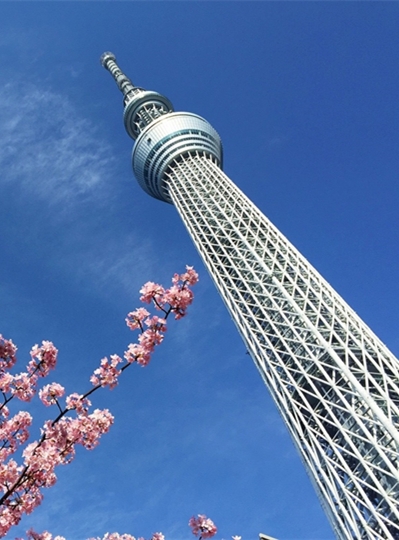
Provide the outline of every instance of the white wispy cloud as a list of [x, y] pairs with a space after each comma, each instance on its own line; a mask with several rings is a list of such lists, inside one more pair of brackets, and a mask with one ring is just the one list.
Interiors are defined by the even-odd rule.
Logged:
[[[29, 221], [23, 244], [20, 238], [11, 240], [12, 226], [7, 222], [7, 238], [11, 241], [21, 241], [20, 248], [28, 258], [30, 252], [46, 249], [46, 263], [59, 270], [71, 280], [87, 284], [102, 292], [109, 290], [111, 284], [113, 293], [130, 294], [138, 288], [131, 276], [146, 273], [154, 257], [151, 240], [141, 238], [137, 232], [120, 226], [121, 218], [113, 207], [113, 202], [118, 195], [118, 165], [115, 158], [115, 149], [105, 135], [99, 131], [94, 122], [82, 114], [69, 99], [65, 92], [51, 90], [31, 83], [8, 82], [0, 88], [0, 99], [2, 106], [0, 113], [0, 186], [4, 197], [12, 197], [20, 215], [15, 220], [21, 222], [34, 206], [41, 213]], [[110, 230], [109, 216], [115, 214], [114, 229]], [[108, 224], [104, 225], [100, 214], [108, 216]], [[48, 222], [52, 227], [52, 239], [47, 232]], [[136, 203], [132, 199], [131, 208]]]
[[6, 83], [0, 90], [0, 98], [2, 105], [0, 115], [2, 128], [0, 134], [0, 165], [3, 181], [17, 183], [34, 195], [46, 200], [49, 204], [66, 203], [77, 198], [93, 197], [96, 189], [104, 187], [114, 171], [115, 165], [110, 146], [105, 140], [98, 137], [95, 126], [88, 120], [80, 116], [69, 101], [67, 96], [29, 84], [15, 83]]

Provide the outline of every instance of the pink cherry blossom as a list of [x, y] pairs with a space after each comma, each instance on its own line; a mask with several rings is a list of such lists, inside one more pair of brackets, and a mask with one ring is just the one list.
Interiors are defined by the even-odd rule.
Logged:
[[130, 312], [127, 316], [126, 321], [127, 326], [132, 330], [141, 329], [143, 329], [143, 324], [144, 320], [151, 314], [144, 308], [139, 308], [134, 311]]
[[0, 425], [0, 440], [1, 444], [0, 457], [2, 463], [10, 455], [16, 451], [17, 447], [28, 439], [29, 435], [28, 429], [31, 425], [32, 421], [32, 416], [27, 412], [21, 411], [9, 419], [3, 421]]
[[55, 347], [52, 342], [48, 341], [42, 341], [42, 346], [35, 345], [32, 349], [30, 353], [32, 359], [29, 363], [28, 370], [30, 374], [36, 374], [41, 377], [47, 376], [50, 370], [54, 369], [56, 365], [58, 351]]
[[140, 344], [146, 349], [151, 352], [153, 351], [154, 347], [162, 343], [164, 337], [162, 333], [158, 330], [148, 329], [141, 334], [138, 339]]
[[165, 318], [161, 318], [157, 316], [152, 316], [154, 317], [149, 317], [145, 320], [145, 324], [151, 328], [162, 332], [166, 332], [167, 328], [166, 323], [167, 325], [167, 322]]
[[193, 298], [193, 294], [191, 290], [186, 288], [182, 288], [174, 284], [171, 288], [166, 290], [163, 296], [163, 301], [171, 306], [172, 310], [175, 314], [175, 319], [179, 319], [185, 316], [187, 308], [192, 302]]
[[0, 517], [0, 536], [3, 537], [5, 536], [12, 525], [17, 523], [19, 522], [15, 520], [13, 509], [7, 508], [5, 508]]
[[52, 383], [44, 386], [39, 392], [39, 396], [42, 402], [45, 406], [49, 406], [54, 404], [57, 402], [57, 398], [64, 396], [65, 391], [64, 387], [57, 383]]
[[151, 352], [147, 348], [142, 345], [136, 344], [129, 344], [128, 349], [124, 354], [124, 358], [126, 359], [128, 363], [132, 363], [136, 361], [136, 362], [142, 366], [147, 366], [151, 358]]
[[[103, 537], [103, 538], [98, 537], [96, 538], [90, 538], [87, 540], [136, 540], [135, 537], [132, 536], [128, 534], [121, 534], [114, 532], [116, 533], [106, 533]], [[140, 539], [141, 538], [137, 539], [138, 540], [140, 540]], [[142, 538], [141, 540], [145, 540]]]
[[173, 278], [172, 279], [173, 284], [177, 284], [181, 281], [183, 284], [194, 285], [198, 282], [199, 278], [197, 272], [192, 268], [194, 267], [186, 266], [186, 272], [182, 274], [174, 274]]
[[0, 375], [0, 390], [5, 393], [10, 392], [11, 392], [12, 386], [13, 380], [14, 382], [14, 376], [9, 373], [5, 372]]
[[142, 295], [139, 300], [146, 303], [151, 303], [152, 299], [157, 303], [161, 298], [164, 292], [164, 288], [160, 285], [152, 282], [148, 282], [139, 290]]
[[9, 411], [8, 407], [4, 404], [0, 406], [0, 421], [9, 417]]
[[217, 532], [217, 528], [212, 520], [203, 515], [198, 514], [198, 517], [191, 517], [189, 521], [189, 525], [192, 529], [192, 533], [202, 539], [210, 538], [214, 536]]
[[13, 344], [12, 340], [6, 340], [0, 333], [0, 372], [6, 369], [10, 369], [14, 365], [16, 361], [16, 355], [17, 347]]
[[184, 273], [181, 277], [182, 281], [186, 282], [187, 283], [191, 286], [195, 285], [199, 281], [199, 277], [197, 272], [196, 272], [192, 266], [186, 266], [186, 273]]
[[77, 425], [77, 430], [80, 434], [79, 438], [76, 442], [83, 445], [86, 449], [92, 449], [97, 446], [101, 435], [107, 433], [113, 423], [114, 418], [107, 408], [103, 410], [96, 409], [89, 415], [85, 417], [80, 417], [75, 421]]
[[76, 410], [76, 412], [82, 415], [87, 415], [89, 407], [91, 406], [91, 401], [86, 398], [82, 395], [74, 393], [66, 397], [66, 405], [68, 410]]
[[102, 387], [109, 386], [112, 390], [118, 383], [118, 377], [121, 372], [117, 367], [123, 360], [117, 355], [111, 355], [110, 360], [106, 357], [101, 360], [101, 363], [99, 368], [95, 370], [90, 380], [94, 386], [101, 385]]
[[32, 399], [35, 394], [36, 390], [36, 377], [25, 373], [21, 373], [13, 377], [12, 387], [11, 391], [13, 395], [20, 399], [22, 401], [28, 402]]
[[65, 540], [65, 538], [61, 536], [57, 536], [53, 537], [52, 534], [47, 531], [45, 531], [42, 533], [36, 533], [33, 529], [29, 529], [31, 530], [27, 531], [27, 536], [28, 540]]
[[[68, 463], [71, 459], [69, 455], [63, 454], [61, 448], [57, 448], [57, 444], [61, 447], [61, 437], [49, 437], [49, 439], [44, 441], [39, 445], [36, 441], [31, 443], [24, 449], [23, 456], [25, 465], [29, 470], [29, 475], [24, 479], [24, 483], [29, 486], [33, 494], [39, 487], [51, 487], [56, 481], [56, 476], [54, 472], [55, 467], [63, 463]], [[57, 433], [62, 432], [62, 426], [57, 423]], [[62, 438], [66, 441], [66, 436]]]

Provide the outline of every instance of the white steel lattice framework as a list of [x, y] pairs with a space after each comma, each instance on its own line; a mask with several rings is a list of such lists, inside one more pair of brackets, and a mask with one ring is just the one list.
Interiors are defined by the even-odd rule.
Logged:
[[399, 539], [399, 362], [356, 314], [306, 260], [221, 170], [222, 150], [217, 132], [203, 119], [190, 113], [174, 113], [170, 101], [159, 94], [135, 87], [119, 68], [112, 53], [102, 55], [102, 64], [111, 72], [124, 95], [125, 108], [124, 117], [126, 130], [136, 141], [133, 153], [133, 168], [141, 185], [150, 195], [175, 205], [219, 291], [292, 436], [337, 537], [341, 539]]

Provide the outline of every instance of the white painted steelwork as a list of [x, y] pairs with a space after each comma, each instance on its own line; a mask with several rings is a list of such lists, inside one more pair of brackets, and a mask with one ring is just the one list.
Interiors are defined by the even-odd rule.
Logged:
[[[174, 203], [246, 345], [288, 427], [337, 537], [341, 539], [399, 540], [399, 362], [356, 314], [307, 261], [220, 169], [220, 162], [215, 153], [200, 144], [196, 147], [183, 147], [168, 160], [167, 166], [158, 169], [161, 175], [155, 183], [163, 188], [154, 193], [154, 184], [145, 186], [146, 192]], [[143, 142], [151, 132], [151, 144], [156, 144], [168, 135], [160, 127], [153, 130], [151, 122], [141, 128], [139, 137]], [[155, 125], [167, 125], [170, 112], [161, 117], [154, 115]], [[182, 136], [177, 128], [168, 132], [171, 138]], [[163, 133], [158, 140], [153, 140], [157, 130]]]

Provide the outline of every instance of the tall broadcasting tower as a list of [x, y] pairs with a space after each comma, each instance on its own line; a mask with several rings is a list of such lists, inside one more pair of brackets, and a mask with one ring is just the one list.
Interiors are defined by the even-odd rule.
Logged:
[[108, 52], [101, 57], [102, 65], [111, 73], [124, 97], [124, 122], [127, 133], [136, 140], [132, 156], [133, 170], [142, 188], [151, 196], [175, 205], [275, 402], [286, 423], [337, 537], [341, 539], [399, 539], [399, 362], [356, 314], [306, 260], [222, 171], [222, 143], [217, 133], [206, 120], [192, 113], [174, 112], [171, 102], [159, 93], [136, 87], [119, 68], [114, 55]]

